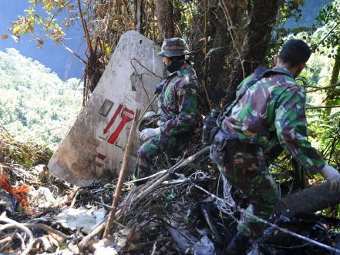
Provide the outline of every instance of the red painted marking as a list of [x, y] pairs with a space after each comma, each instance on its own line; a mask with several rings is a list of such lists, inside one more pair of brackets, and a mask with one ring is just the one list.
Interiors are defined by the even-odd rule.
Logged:
[[122, 118], [125, 114], [126, 113], [133, 115], [130, 117], [133, 119], [134, 112], [132, 111], [134, 110], [131, 110], [126, 107], [125, 106], [121, 114]]
[[114, 132], [113, 132], [108, 140], [109, 145], [110, 144], [114, 144], [117, 139], [119, 136], [121, 132], [127, 123], [134, 119], [133, 118], [134, 112], [131, 110], [125, 107], [122, 112], [121, 115], [122, 120], [121, 121], [118, 125]]
[[102, 160], [103, 160], [107, 157], [106, 156], [100, 153], [97, 153], [97, 157]]
[[121, 103], [117, 108], [114, 114], [113, 115], [113, 116], [105, 128], [103, 132], [104, 132], [105, 135], [112, 126], [116, 119], [118, 115], [121, 111], [123, 107], [123, 106]]

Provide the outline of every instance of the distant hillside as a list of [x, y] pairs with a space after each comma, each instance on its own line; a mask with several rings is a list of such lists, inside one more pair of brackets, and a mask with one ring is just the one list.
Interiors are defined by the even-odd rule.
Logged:
[[78, 79], [73, 78], [63, 82], [57, 75], [37, 61], [23, 56], [17, 50], [10, 48], [4, 52], [0, 50], [0, 124], [4, 127], [19, 140], [24, 142], [30, 140], [39, 143], [48, 145], [53, 149], [60, 142], [74, 121], [81, 107], [81, 85]]

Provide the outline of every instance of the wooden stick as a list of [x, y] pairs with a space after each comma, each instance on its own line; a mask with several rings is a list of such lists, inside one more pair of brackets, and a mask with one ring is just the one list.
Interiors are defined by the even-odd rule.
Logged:
[[13, 240], [13, 237], [11, 236], [6, 236], [6, 237], [0, 240], [0, 245], [3, 245], [5, 243]]
[[122, 189], [124, 181], [128, 167], [128, 159], [132, 149], [134, 135], [136, 131], [136, 128], [140, 113], [140, 110], [136, 110], [132, 126], [130, 130], [127, 144], [124, 153], [123, 160], [120, 171], [118, 181], [113, 198], [112, 205], [112, 209], [109, 214], [106, 226], [104, 232], [103, 237], [105, 238], [109, 237], [112, 230], [112, 227], [117, 207], [122, 191]]
[[23, 225], [29, 228], [38, 228], [43, 230], [47, 232], [47, 233], [51, 233], [56, 235], [64, 241], [64, 240], [69, 238], [69, 236], [65, 234], [60, 231], [53, 228], [47, 225], [40, 223], [26, 223]]
[[[80, 251], [84, 251], [85, 249], [89, 244], [91, 239], [100, 234], [104, 229], [106, 220], [109, 217], [105, 217], [104, 220], [99, 223], [92, 229], [90, 233], [83, 238], [78, 244], [78, 249], [79, 247]], [[118, 221], [122, 214], [122, 210], [120, 209], [118, 211], [117, 209], [114, 216]], [[121, 224], [115, 221], [113, 222], [117, 224]]]
[[137, 204], [143, 199], [153, 192], [154, 192], [154, 190], [171, 176], [171, 173], [173, 173], [179, 169], [190, 164], [203, 155], [207, 154], [210, 150], [210, 146], [207, 146], [202, 149], [194, 154], [178, 162], [173, 166], [166, 170], [163, 174], [158, 177], [158, 179], [153, 182], [152, 182], [148, 185], [149, 184], [147, 183], [148, 186], [140, 192], [136, 197], [134, 201], [135, 204]]
[[26, 255], [28, 255], [33, 247], [34, 243], [35, 243], [35, 239], [31, 230], [24, 225], [9, 218], [8, 219], [4, 212], [3, 214], [0, 215], [0, 221], [5, 222], [6, 224], [0, 227], [0, 231], [2, 231], [8, 228], [17, 228], [24, 232], [28, 235], [28, 244], [27, 244], [25, 249], [23, 250], [21, 254]]
[[105, 227], [105, 221], [104, 221], [98, 225], [86, 236], [83, 238], [81, 242], [79, 242], [78, 247], [81, 250], [79, 251], [83, 251], [88, 245], [91, 239], [102, 232], [102, 231]]
[[77, 188], [74, 193], [72, 197], [72, 201], [70, 205], [70, 208], [73, 208], [75, 204], [80, 191], [80, 188]]

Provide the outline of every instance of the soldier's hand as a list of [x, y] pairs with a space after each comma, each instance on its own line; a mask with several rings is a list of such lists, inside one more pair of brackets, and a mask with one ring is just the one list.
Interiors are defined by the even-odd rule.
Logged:
[[321, 171], [321, 174], [331, 183], [331, 187], [332, 191], [334, 191], [338, 189], [340, 189], [340, 175], [339, 171], [338, 171], [333, 167], [327, 164], [326, 164]]
[[140, 139], [143, 143], [144, 142], [155, 136], [159, 135], [160, 133], [160, 128], [145, 128], [147, 129], [143, 129], [140, 134]]

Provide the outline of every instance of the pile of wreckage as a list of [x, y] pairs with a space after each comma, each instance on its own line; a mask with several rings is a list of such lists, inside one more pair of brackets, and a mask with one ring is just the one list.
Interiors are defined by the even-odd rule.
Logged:
[[[151, 41], [136, 32], [130, 31], [123, 35], [96, 89], [74, 125], [47, 165], [40, 164], [28, 169], [17, 164], [3, 155], [7, 145], [1, 140], [0, 175], [0, 254], [203, 254], [207, 255], [222, 254], [226, 245], [236, 232], [236, 226], [242, 212], [246, 212], [233, 201], [234, 190], [208, 160], [209, 147], [194, 146], [180, 158], [162, 158], [159, 171], [152, 175], [135, 181], [131, 176], [135, 166], [138, 128], [140, 118], [147, 109], [154, 107], [151, 95], [163, 72], [161, 61], [157, 56], [157, 46]], [[257, 218], [268, 226], [263, 237], [254, 244], [249, 254], [340, 254], [340, 220], [315, 213], [339, 203], [340, 188], [326, 182], [286, 196], [277, 207], [278, 218], [270, 222]]]

